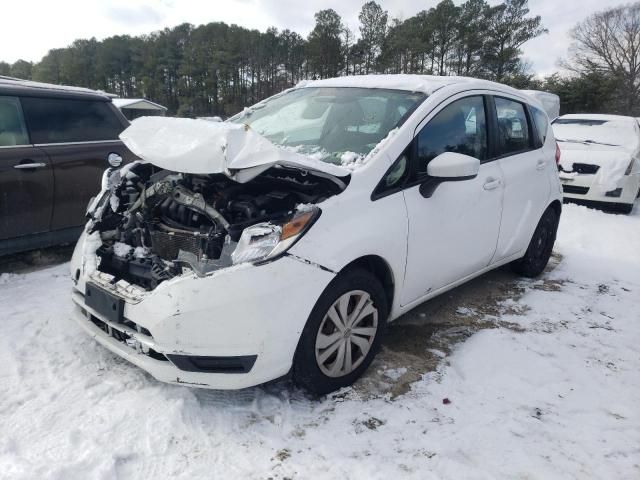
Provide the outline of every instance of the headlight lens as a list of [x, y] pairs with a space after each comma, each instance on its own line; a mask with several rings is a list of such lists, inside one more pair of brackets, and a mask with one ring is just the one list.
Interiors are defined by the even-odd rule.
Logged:
[[309, 210], [295, 214], [293, 218], [284, 224], [276, 224], [264, 222], [249, 227], [244, 230], [236, 247], [231, 256], [233, 264], [261, 261], [271, 259], [285, 252], [308, 230], [320, 214], [319, 208], [315, 207]]

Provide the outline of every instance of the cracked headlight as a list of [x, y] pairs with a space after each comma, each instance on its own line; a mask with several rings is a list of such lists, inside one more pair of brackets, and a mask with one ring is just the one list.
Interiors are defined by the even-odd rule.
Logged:
[[314, 207], [310, 210], [297, 213], [287, 223], [277, 224], [266, 222], [260, 223], [249, 227], [244, 230], [236, 247], [231, 256], [233, 264], [248, 262], [258, 262], [273, 259], [287, 251], [311, 226], [319, 216], [320, 208]]

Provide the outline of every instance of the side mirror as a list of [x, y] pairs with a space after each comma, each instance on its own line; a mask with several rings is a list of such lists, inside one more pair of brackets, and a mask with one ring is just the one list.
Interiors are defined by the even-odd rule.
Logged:
[[430, 161], [427, 167], [427, 173], [429, 177], [434, 177], [444, 181], [455, 181], [472, 179], [476, 177], [479, 171], [480, 160], [467, 155], [451, 152], [444, 152]]
[[423, 197], [430, 198], [440, 184], [445, 182], [470, 180], [474, 178], [478, 175], [480, 164], [480, 160], [467, 155], [451, 152], [444, 152], [430, 161], [427, 167], [428, 178], [420, 185], [420, 192]]

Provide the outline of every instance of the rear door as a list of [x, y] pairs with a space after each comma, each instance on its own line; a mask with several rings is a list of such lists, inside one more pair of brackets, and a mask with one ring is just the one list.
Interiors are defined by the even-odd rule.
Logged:
[[526, 247], [546, 205], [550, 192], [550, 186], [547, 168], [555, 168], [554, 158], [548, 158], [535, 137], [536, 132], [525, 103], [505, 97], [494, 96], [494, 106], [490, 112], [495, 126], [498, 162], [504, 177], [504, 202], [500, 234], [496, 255], [497, 261], [515, 254]]
[[117, 137], [127, 124], [125, 119], [118, 115], [110, 102], [92, 99], [48, 98], [24, 97], [22, 103], [27, 123], [31, 133], [32, 141], [49, 156], [53, 168], [54, 184], [54, 205], [51, 220], [51, 231], [82, 225], [88, 201], [99, 191], [101, 176], [107, 165], [106, 159], [109, 153], [118, 153], [127, 161], [134, 157]]
[[31, 145], [18, 97], [0, 96], [0, 240], [36, 233], [49, 231], [52, 212], [53, 194], [53, 175], [50, 160], [42, 150]]

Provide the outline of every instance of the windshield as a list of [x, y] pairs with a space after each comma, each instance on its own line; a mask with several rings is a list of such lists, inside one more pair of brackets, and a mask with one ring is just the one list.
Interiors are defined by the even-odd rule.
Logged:
[[277, 145], [326, 162], [345, 165], [357, 162], [369, 153], [392, 130], [401, 125], [422, 101], [426, 98], [425, 94], [405, 91], [363, 88], [317, 88], [307, 87], [293, 90], [260, 103], [231, 118], [231, 122], [248, 124], [255, 131]]
[[616, 146], [625, 146], [635, 142], [637, 134], [631, 123], [622, 121], [614, 121], [583, 119], [566, 119], [558, 118], [552, 124], [555, 137], [558, 141], [563, 142], [591, 143], [596, 144]]

